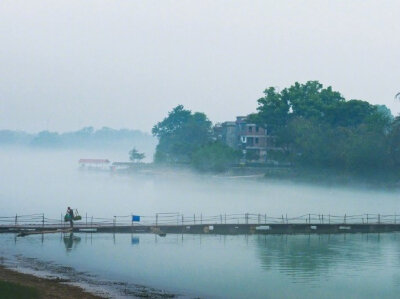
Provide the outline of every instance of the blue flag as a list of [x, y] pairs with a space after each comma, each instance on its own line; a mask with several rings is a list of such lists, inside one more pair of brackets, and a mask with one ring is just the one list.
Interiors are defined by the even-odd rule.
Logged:
[[134, 215], [132, 215], [132, 222], [140, 222], [140, 216]]

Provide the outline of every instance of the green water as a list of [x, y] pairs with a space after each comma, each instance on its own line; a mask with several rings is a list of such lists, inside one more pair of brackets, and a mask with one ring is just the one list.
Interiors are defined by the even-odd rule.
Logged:
[[168, 235], [164, 238], [152, 235], [108, 234], [75, 234], [73, 239], [59, 235], [31, 236], [16, 239], [12, 234], [0, 235], [0, 254], [10, 260], [24, 260], [24, 267], [39, 269], [38, 262], [46, 262], [42, 268], [55, 272], [59, 269], [69, 269], [70, 273], [63, 273], [72, 277], [74, 273], [81, 273], [81, 277], [89, 276], [95, 278], [86, 282], [89, 286], [95, 281], [115, 281], [130, 284], [140, 284], [160, 289], [186, 297], [221, 298], [396, 298], [400, 291], [400, 233], [395, 233], [382, 234], [298, 235], [266, 236]]

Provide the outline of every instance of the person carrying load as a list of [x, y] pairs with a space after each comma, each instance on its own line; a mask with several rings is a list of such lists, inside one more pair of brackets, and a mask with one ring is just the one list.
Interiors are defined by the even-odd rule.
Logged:
[[69, 206], [67, 209], [67, 212], [65, 216], [65, 220], [68, 221], [68, 219], [70, 223], [70, 227], [73, 228], [73, 224], [74, 216], [73, 208], [72, 210]]
[[68, 206], [66, 214], [64, 218], [65, 223], [66, 222], [70, 222], [70, 227], [73, 228], [73, 221], [77, 221], [82, 219], [83, 218], [79, 215], [78, 210], [75, 210], [75, 211], [69, 207]]

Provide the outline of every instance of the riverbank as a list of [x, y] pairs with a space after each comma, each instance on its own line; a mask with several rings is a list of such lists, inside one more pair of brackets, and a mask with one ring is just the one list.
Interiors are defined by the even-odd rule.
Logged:
[[[55, 298], [64, 299], [76, 298], [89, 299], [107, 298], [92, 294], [85, 291], [80, 287], [67, 284], [65, 280], [59, 279], [53, 279], [37, 277], [33, 275], [21, 273], [4, 267], [0, 265], [0, 292], [1, 294], [3, 289], [6, 297], [8, 292], [12, 296], [4, 298], [38, 298], [51, 299]], [[16, 297], [13, 291], [17, 287], [21, 286], [21, 297]], [[27, 297], [24, 295], [30, 295]]]
[[242, 165], [233, 166], [222, 172], [203, 172], [193, 169], [189, 164], [169, 165], [159, 165], [152, 163], [136, 163], [125, 169], [117, 169], [112, 172], [113, 174], [144, 175], [169, 177], [174, 176], [193, 176], [206, 177], [211, 176], [215, 178], [240, 179], [250, 179], [262, 181], [272, 181], [316, 185], [335, 187], [344, 187], [363, 188], [388, 191], [400, 189], [400, 175], [398, 172], [374, 171], [376, 172], [354, 173], [329, 169], [315, 169], [285, 166], [279, 166], [258, 164]]

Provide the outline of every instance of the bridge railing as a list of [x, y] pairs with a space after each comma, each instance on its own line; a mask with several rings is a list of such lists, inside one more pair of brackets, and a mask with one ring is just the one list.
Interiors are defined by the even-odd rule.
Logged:
[[[400, 215], [394, 214], [369, 214], [347, 215], [316, 214], [310, 213], [297, 216], [291, 216], [286, 214], [278, 216], [274, 216], [264, 213], [219, 214], [215, 215], [203, 215], [202, 213], [186, 214], [176, 212], [170, 213], [157, 213], [153, 215], [140, 215], [140, 221], [133, 221], [133, 214], [127, 215], [120, 215], [107, 218], [89, 216], [86, 214], [82, 216], [82, 220], [74, 222], [74, 226], [80, 227], [119, 226], [143, 226], [182, 225], [188, 226], [190, 225], [207, 224], [211, 225], [218, 224], [311, 224], [400, 224]], [[41, 227], [45, 228], [60, 227], [68, 227], [70, 224], [64, 221], [64, 216], [61, 214], [59, 219], [47, 217], [44, 213], [41, 214], [20, 215], [0, 217], [0, 227], [30, 227], [34, 228]]]

